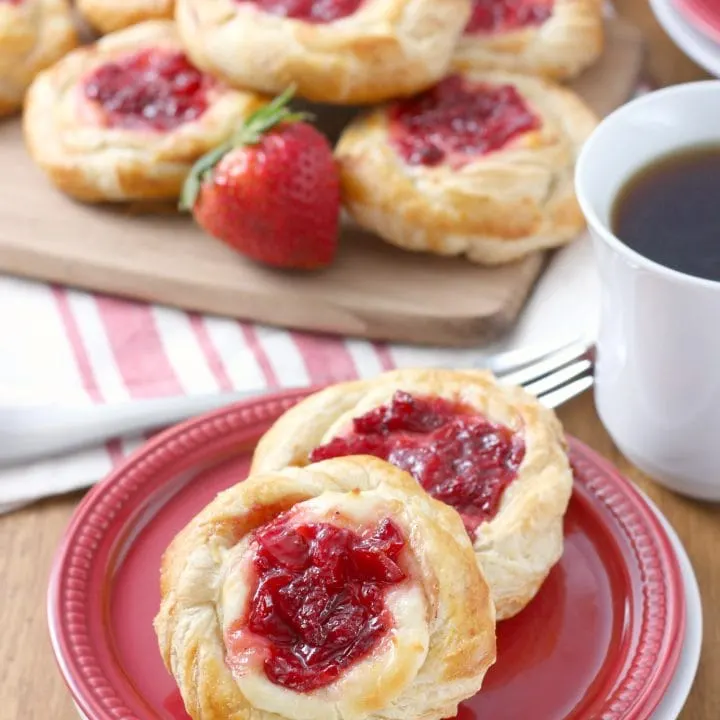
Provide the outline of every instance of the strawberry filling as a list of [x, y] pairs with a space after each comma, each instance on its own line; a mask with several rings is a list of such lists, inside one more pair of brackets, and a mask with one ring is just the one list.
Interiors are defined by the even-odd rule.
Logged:
[[530, 26], [538, 26], [542, 24], [553, 14], [553, 0], [473, 0], [473, 11], [465, 30], [465, 34], [480, 34], [506, 32]]
[[333, 683], [343, 671], [373, 651], [392, 626], [392, 618], [385, 605], [385, 590], [405, 580], [406, 575], [398, 560], [406, 543], [399, 529], [388, 519], [360, 533], [327, 523], [314, 523], [292, 526], [282, 515], [255, 533], [256, 550], [252, 561], [257, 580], [248, 608], [247, 617], [231, 628], [226, 637], [229, 666], [247, 647], [247, 629], [265, 646], [264, 670], [268, 679], [275, 684], [300, 692], [309, 692]]
[[367, 454], [381, 458], [410, 473], [431, 495], [456, 509], [463, 519], [466, 528], [471, 537], [480, 524], [493, 518], [497, 512], [504, 491], [515, 478], [525, 454], [525, 445], [522, 437], [503, 425], [492, 423], [472, 408], [435, 397], [416, 397], [398, 390], [389, 405], [383, 405], [353, 420], [352, 430], [313, 450], [310, 456], [312, 462], [340, 456]]
[[415, 97], [394, 103], [390, 110], [390, 140], [397, 152], [411, 165], [435, 166], [446, 161], [454, 167], [460, 167], [477, 157], [499, 150], [510, 142], [523, 134], [540, 127], [540, 120], [513, 85], [471, 84], [458, 75], [448, 77], [429, 90]]
[[192, 66], [182, 52], [162, 49], [145, 49], [100, 66], [86, 78], [83, 87], [85, 97], [103, 109], [106, 126], [116, 128], [161, 131], [170, 131], [185, 123], [198, 119], [208, 107], [207, 93], [213, 82], [211, 78]]
[[264, 12], [275, 15], [315, 24], [329, 23], [349, 16], [355, 13], [365, 0], [237, 0], [241, 2], [251, 2]]

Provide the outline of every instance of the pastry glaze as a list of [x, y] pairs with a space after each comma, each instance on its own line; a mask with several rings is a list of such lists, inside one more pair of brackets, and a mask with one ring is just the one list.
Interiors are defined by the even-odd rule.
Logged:
[[314, 449], [349, 431], [354, 419], [382, 405], [388, 404], [398, 390], [424, 397], [436, 397], [473, 408], [491, 422], [500, 424], [524, 436], [525, 452], [514, 479], [504, 491], [495, 517], [477, 527], [472, 538], [477, 561], [488, 580], [499, 620], [511, 617], [524, 608], [536, 594], [551, 569], [561, 556], [563, 547], [563, 519], [571, 495], [572, 479], [562, 428], [554, 413], [521, 388], [499, 385], [490, 373], [481, 371], [425, 370], [405, 369], [386, 373], [374, 379], [337, 384], [310, 396], [285, 413], [258, 443], [253, 459], [252, 472], [266, 472], [286, 466], [303, 466]]
[[[375, 652], [400, 625], [390, 612], [388, 598], [399, 592], [413, 608], [412, 614], [423, 616], [423, 600], [407, 588], [411, 571], [404, 551], [406, 546], [404, 534], [389, 518], [359, 523], [335, 510], [329, 518], [315, 522], [303, 517], [307, 512], [286, 512], [254, 532], [249, 570], [255, 574], [247, 610], [224, 633], [229, 668], [243, 676], [255, 653], [262, 653], [265, 677], [276, 685], [304, 693], [327, 687]], [[417, 646], [426, 649], [427, 643], [424, 636]]]
[[[403, 249], [446, 255], [466, 255], [470, 261], [491, 265], [513, 261], [537, 250], [560, 246], [576, 238], [585, 224], [575, 196], [573, 181], [574, 165], [582, 145], [598, 123], [594, 114], [573, 91], [542, 79], [503, 72], [467, 73], [459, 75], [469, 87], [513, 87], [538, 121], [536, 127], [511, 138], [504, 146], [467, 159], [460, 168], [447, 161], [432, 165], [408, 163], [393, 143], [391, 122], [395, 105], [385, 105], [357, 117], [345, 130], [336, 147], [345, 207], [358, 224]], [[453, 75], [442, 82], [453, 82]]]
[[12, 2], [0, 1], [0, 116], [16, 112], [21, 108], [26, 90], [37, 73], [50, 65], [77, 45], [78, 41], [66, 0], [23, 0]]
[[124, 60], [144, 51], [175, 53], [183, 51], [171, 21], [150, 21], [103, 37], [95, 44], [75, 50], [51, 68], [39, 75], [29, 90], [24, 117], [25, 140], [32, 157], [61, 191], [87, 202], [176, 199], [193, 162], [228, 137], [247, 116], [266, 101], [253, 93], [232, 90], [213, 80], [209, 82], [205, 100], [207, 107], [199, 116], [166, 132], [150, 126], [127, 128], [110, 121], [100, 103], [88, 98], [87, 80], [106, 64]]
[[335, 457], [366, 454], [381, 458], [410, 473], [431, 496], [453, 507], [461, 516], [469, 535], [473, 536], [478, 526], [496, 516], [504, 492], [515, 479], [525, 453], [524, 435], [498, 423], [491, 422], [469, 406], [452, 402], [436, 396], [420, 396], [397, 390], [391, 401], [352, 419], [352, 428], [311, 451], [309, 459], [314, 462]]
[[412, 94], [433, 84], [448, 71], [454, 49], [470, 13], [470, 0], [365, 0], [355, 12], [330, 23], [312, 23], [264, 12], [253, 3], [233, 0], [179, 0], [176, 9], [178, 28], [190, 56], [198, 66], [236, 86], [275, 94], [294, 84], [299, 95], [313, 101], [344, 104], [364, 104]]
[[[458, 703], [479, 691], [485, 673], [495, 658], [495, 611], [485, 579], [476, 564], [469, 539], [456, 512], [429, 497], [409, 475], [374, 457], [358, 456], [252, 476], [219, 495], [175, 537], [163, 557], [161, 579], [161, 607], [154, 622], [161, 652], [167, 667], [174, 676], [192, 720], [392, 720], [437, 720], [455, 715]], [[289, 524], [328, 522], [358, 530], [390, 519], [403, 535], [405, 545], [399, 560], [406, 578], [386, 589], [385, 602], [392, 628], [370, 654], [356, 661], [333, 682], [310, 692], [297, 692], [270, 681], [262, 666], [262, 653], [251, 637], [237, 636], [253, 592], [254, 530], [265, 528], [280, 516]]]
[[453, 60], [453, 66], [456, 70], [474, 72], [501, 70], [505, 71], [539, 75], [559, 80], [572, 78], [589, 66], [600, 56], [604, 43], [602, 4], [599, 0], [554, 0], [549, 17], [542, 23], [492, 32], [465, 32], [458, 43]]
[[214, 80], [190, 64], [183, 52], [164, 49], [145, 48], [102, 65], [84, 77], [81, 91], [83, 100], [92, 104], [103, 128], [132, 129], [149, 132], [170, 132], [189, 122], [197, 121], [208, 109], [211, 97], [217, 86]]

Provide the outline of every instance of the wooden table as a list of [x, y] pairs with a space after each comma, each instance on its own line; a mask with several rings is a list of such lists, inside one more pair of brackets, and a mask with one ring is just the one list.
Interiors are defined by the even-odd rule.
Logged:
[[[45, 599], [47, 577], [56, 545], [81, 495], [50, 500], [0, 519], [0, 629], [0, 720], [76, 720], [77, 716], [52, 658], [46, 630]], [[682, 718], [686, 720], [714, 720], [720, 717], [720, 616], [714, 609], [720, 601], [720, 509], [683, 499], [661, 489], [635, 469], [619, 454], [598, 419], [590, 392], [560, 409], [560, 416], [567, 430], [610, 459], [621, 471], [639, 484], [659, 506], [678, 532], [694, 564], [703, 597], [705, 627], [702, 658], [698, 676]], [[617, 0], [616, 5], [620, 14], [644, 30], [649, 46], [647, 68], [651, 77], [662, 84], [672, 84], [702, 78], [706, 76], [674, 47], [652, 17], [646, 0]]]

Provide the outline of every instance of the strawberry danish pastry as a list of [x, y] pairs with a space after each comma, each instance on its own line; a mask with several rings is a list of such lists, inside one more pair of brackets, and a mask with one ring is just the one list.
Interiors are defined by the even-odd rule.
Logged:
[[472, 261], [488, 264], [506, 263], [538, 250], [562, 245], [577, 237], [585, 223], [574, 193], [573, 176], [575, 162], [582, 145], [596, 125], [596, 117], [574, 93], [542, 79], [502, 72], [452, 74], [417, 97], [399, 100], [357, 117], [345, 130], [335, 150], [341, 173], [344, 204], [357, 223], [389, 242], [406, 249], [448, 255], [465, 255]]
[[602, 0], [473, 0], [473, 12], [455, 52], [454, 65], [457, 69], [475, 71], [502, 70], [541, 75], [557, 79], [565, 79], [573, 77], [594, 62], [603, 50], [603, 31]]
[[477, 561], [489, 583], [499, 621], [515, 615], [531, 601], [563, 551], [563, 518], [571, 495], [572, 477], [561, 427], [555, 415], [522, 389], [499, 385], [489, 373], [480, 371], [403, 370], [386, 373], [372, 380], [342, 383], [315, 393], [284, 414], [259, 442], [253, 460], [252, 472], [265, 472], [287, 466], [298, 466], [340, 456], [369, 455], [379, 457], [410, 473], [429, 494], [454, 508], [460, 515], [473, 544]]
[[26, 90], [37, 73], [54, 62], [78, 44], [77, 36], [66, 0], [0, 0], [0, 116], [12, 113], [20, 109]]
[[176, 199], [193, 163], [209, 150], [227, 139], [244, 119], [266, 101], [253, 93], [233, 90], [193, 66], [185, 56], [171, 21], [150, 21], [104, 37], [95, 44], [75, 50], [37, 77], [28, 93], [24, 122], [25, 141], [33, 158], [63, 192], [85, 201], [116, 201]]
[[412, 94], [433, 84], [448, 70], [457, 41], [470, 15], [470, 0], [177, 0], [176, 15], [180, 33], [190, 56], [197, 65], [234, 85], [276, 94], [292, 84], [299, 95], [313, 101], [340, 104], [364, 104]]
[[437, 720], [455, 715], [458, 703], [477, 692], [495, 656], [495, 619], [487, 585], [476, 565], [469, 540], [457, 513], [429, 497], [408, 474], [374, 457], [339, 458], [314, 465], [252, 477], [222, 493], [175, 538], [162, 559], [161, 606], [155, 622], [162, 657], [177, 682], [189, 715], [195, 720]]
[[148, 20], [167, 19], [173, 19], [175, 0], [124, 0], [120, 3], [116, 0], [76, 0], [76, 6], [82, 15], [92, 27], [104, 34], [116, 31]]

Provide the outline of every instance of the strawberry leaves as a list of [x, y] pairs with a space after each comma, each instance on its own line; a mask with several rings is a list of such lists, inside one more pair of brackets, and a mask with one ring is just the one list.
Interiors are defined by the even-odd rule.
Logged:
[[238, 128], [230, 139], [214, 148], [198, 159], [190, 170], [183, 187], [178, 207], [183, 211], [191, 211], [195, 204], [203, 183], [214, 168], [227, 153], [236, 148], [258, 144], [266, 133], [283, 123], [291, 123], [310, 119], [313, 117], [308, 113], [293, 111], [287, 106], [294, 94], [295, 88], [291, 86], [266, 105], [256, 111]]
[[233, 147], [257, 144], [265, 133], [281, 123], [295, 122], [313, 118], [310, 114], [301, 112], [294, 112], [287, 105], [294, 95], [294, 87], [289, 87], [288, 89], [251, 115], [243, 125], [236, 132], [230, 141]]
[[179, 209], [182, 211], [191, 211], [199, 194], [202, 183], [215, 166], [233, 147], [229, 141], [218, 146], [207, 153], [197, 160], [191, 169], [184, 183], [181, 193], [179, 203]]

